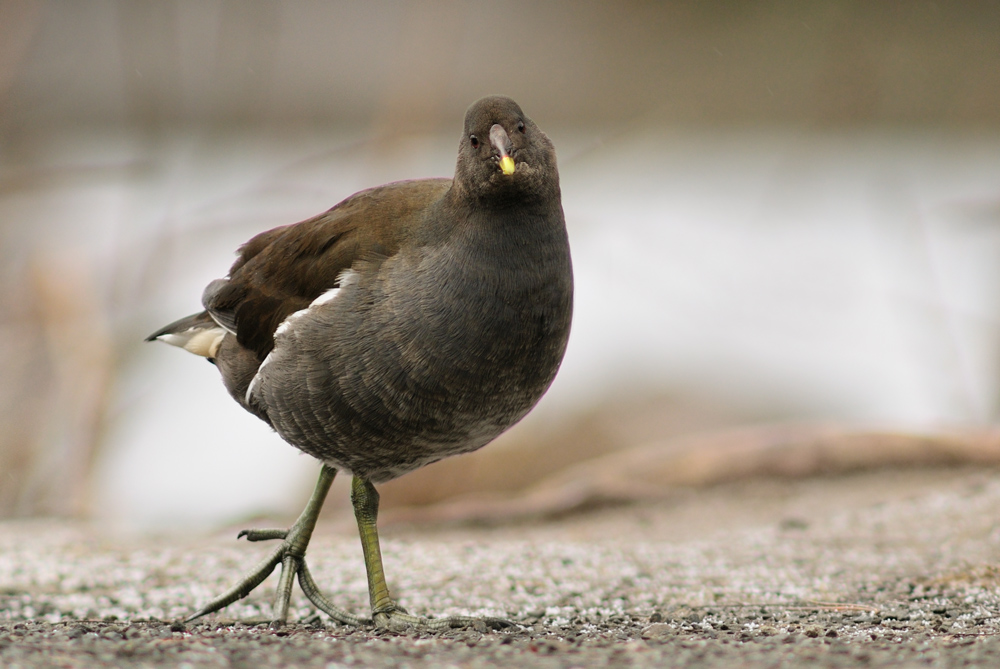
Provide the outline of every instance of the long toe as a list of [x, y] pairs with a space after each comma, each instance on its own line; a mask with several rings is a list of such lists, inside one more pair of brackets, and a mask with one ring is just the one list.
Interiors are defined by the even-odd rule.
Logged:
[[282, 562], [286, 552], [286, 547], [284, 542], [246, 574], [231, 588], [209, 602], [198, 611], [186, 619], [185, 622], [190, 622], [205, 615], [215, 612], [247, 596], [268, 577], [277, 565]]
[[436, 631], [459, 628], [471, 628], [484, 633], [493, 630], [499, 630], [515, 627], [516, 623], [502, 618], [488, 617], [455, 616], [443, 618], [425, 618], [408, 614], [400, 609], [396, 609], [391, 611], [376, 613], [373, 617], [376, 628], [399, 632], [412, 628]]

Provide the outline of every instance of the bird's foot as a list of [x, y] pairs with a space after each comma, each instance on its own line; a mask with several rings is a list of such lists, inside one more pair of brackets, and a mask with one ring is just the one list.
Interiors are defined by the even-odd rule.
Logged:
[[297, 522], [290, 530], [242, 530], [237, 537], [245, 537], [250, 541], [281, 540], [281, 544], [249, 572], [234, 586], [208, 603], [184, 622], [188, 622], [219, 610], [232, 603], [245, 597], [268, 577], [277, 565], [281, 564], [282, 570], [274, 602], [274, 614], [271, 624], [275, 629], [286, 622], [292, 588], [296, 576], [305, 595], [316, 607], [341, 623], [360, 626], [368, 622], [335, 606], [322, 594], [312, 578], [305, 560], [305, 548], [311, 535], [312, 527], [305, 528], [302, 523]]
[[230, 589], [207, 604], [184, 622], [188, 622], [219, 610], [232, 603], [245, 597], [268, 577], [278, 564], [282, 566], [280, 579], [274, 601], [272, 627], [279, 627], [286, 622], [292, 589], [296, 576], [303, 591], [311, 602], [334, 619], [342, 623], [359, 626], [367, 622], [334, 606], [321, 593], [310, 575], [305, 559], [305, 554], [319, 515], [322, 505], [336, 474], [335, 468], [324, 465], [312, 495], [304, 510], [290, 529], [242, 530], [237, 537], [245, 537], [250, 541], [280, 540], [281, 544]]

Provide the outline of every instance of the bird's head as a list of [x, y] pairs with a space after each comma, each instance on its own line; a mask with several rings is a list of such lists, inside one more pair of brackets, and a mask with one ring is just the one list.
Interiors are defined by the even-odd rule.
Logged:
[[463, 135], [460, 142], [455, 178], [456, 185], [464, 192], [478, 199], [507, 199], [559, 196], [558, 175], [554, 147], [549, 139], [523, 112], [516, 102], [506, 96], [488, 96], [472, 104], [466, 113]]

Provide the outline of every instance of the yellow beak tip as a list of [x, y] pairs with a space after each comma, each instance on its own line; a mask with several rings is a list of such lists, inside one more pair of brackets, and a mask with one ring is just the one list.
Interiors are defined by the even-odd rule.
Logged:
[[500, 167], [504, 175], [512, 175], [515, 171], [515, 164], [513, 160], [510, 156], [504, 156], [500, 161]]

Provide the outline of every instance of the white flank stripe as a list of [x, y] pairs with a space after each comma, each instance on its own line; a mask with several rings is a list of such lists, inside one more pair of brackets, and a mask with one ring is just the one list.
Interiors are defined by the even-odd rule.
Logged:
[[357, 282], [359, 276], [357, 272], [351, 269], [346, 269], [338, 275], [337, 285], [342, 288], [352, 285]]
[[294, 312], [284, 319], [275, 330], [274, 337], [276, 338], [286, 333], [289, 329], [294, 321], [307, 313], [310, 308], [306, 308]]
[[[331, 303], [339, 294], [342, 289], [356, 282], [358, 277], [358, 272], [348, 269], [338, 275], [336, 286], [326, 291], [311, 302], [309, 307], [294, 312], [288, 316], [279, 324], [274, 333], [276, 347], [278, 343], [277, 339], [288, 333], [295, 321], [308, 313], [311, 309]], [[273, 349], [265, 358], [249, 385], [245, 397], [245, 402], [249, 404], [253, 393], [261, 382], [261, 374], [265, 367], [270, 361], [274, 351]]]
[[265, 358], [259, 367], [257, 372], [251, 381], [245, 395], [245, 402], [248, 406], [253, 392], [259, 384], [261, 379], [261, 374], [265, 367], [270, 361], [273, 354], [273, 349]]
[[342, 289], [356, 282], [358, 274], [352, 270], [348, 269], [339, 274], [337, 280], [337, 285], [329, 289], [313, 300], [307, 308], [296, 311], [291, 314], [279, 324], [274, 333], [274, 337], [276, 338], [288, 332], [295, 320], [301, 317], [307, 313], [314, 307], [318, 307], [330, 303], [338, 296]]
[[310, 305], [310, 307], [325, 304], [336, 298], [342, 288], [339, 286], [328, 290], [314, 300]]

